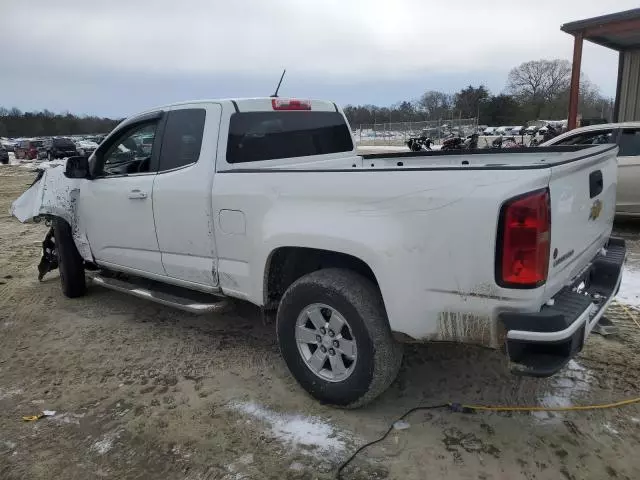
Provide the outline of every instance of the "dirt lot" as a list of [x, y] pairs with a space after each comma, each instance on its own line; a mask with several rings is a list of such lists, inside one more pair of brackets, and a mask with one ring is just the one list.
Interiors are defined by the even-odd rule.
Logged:
[[[342, 411], [319, 405], [296, 386], [279, 355], [273, 325], [263, 326], [255, 309], [245, 305], [218, 317], [196, 317], [93, 286], [83, 299], [71, 300], [63, 298], [56, 273], [39, 283], [35, 277], [44, 225], [22, 225], [7, 215], [8, 206], [29, 184], [34, 174], [16, 166], [0, 167], [0, 358], [0, 479], [282, 479], [326, 479], [334, 477], [337, 465], [357, 446], [380, 435], [395, 418], [416, 405], [455, 401], [467, 403], [566, 405], [601, 403], [640, 396], [640, 329], [622, 307], [614, 306], [609, 315], [621, 332], [614, 339], [592, 335], [584, 352], [559, 375], [545, 380], [515, 378], [508, 373], [500, 353], [462, 346], [436, 345], [407, 348], [401, 374], [390, 390], [370, 407], [356, 411]], [[393, 432], [386, 441], [362, 453], [343, 475], [349, 479], [389, 478], [398, 479], [640, 479], [640, 406], [634, 405], [618, 409], [562, 413], [493, 413], [463, 414], [440, 410], [413, 413], [408, 419], [411, 428]], [[634, 251], [630, 262], [640, 262], [640, 227], [626, 224], [619, 230]], [[55, 416], [28, 423], [20, 419], [44, 410], [56, 410]], [[624, 297], [632, 303], [639, 293], [627, 282]]]

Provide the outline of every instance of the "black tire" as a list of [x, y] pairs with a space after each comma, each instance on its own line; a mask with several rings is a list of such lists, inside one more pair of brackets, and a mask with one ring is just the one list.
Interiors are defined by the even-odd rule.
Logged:
[[[282, 298], [277, 315], [277, 334], [281, 353], [289, 369], [295, 378], [306, 391], [321, 402], [347, 408], [357, 408], [370, 402], [387, 389], [396, 377], [401, 364], [403, 347], [395, 341], [390, 330], [383, 302], [378, 288], [368, 279], [352, 271], [343, 269], [324, 269], [303, 276], [289, 287]], [[357, 346], [356, 362], [350, 375], [342, 381], [333, 382], [320, 378], [306, 364], [297, 346], [295, 335], [297, 318], [305, 308], [316, 303], [324, 304], [338, 311], [348, 323]]]
[[75, 298], [83, 296], [86, 291], [86, 286], [84, 266], [84, 262], [78, 251], [74, 242], [70, 225], [62, 219], [56, 218], [53, 222], [54, 235], [58, 259], [58, 263], [62, 289], [64, 295], [70, 298]]

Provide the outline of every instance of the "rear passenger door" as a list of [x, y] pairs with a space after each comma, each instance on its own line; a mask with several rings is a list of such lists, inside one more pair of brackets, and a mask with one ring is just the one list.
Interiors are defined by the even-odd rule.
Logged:
[[618, 139], [619, 148], [618, 159], [618, 172], [617, 203], [616, 212], [624, 214], [631, 214], [636, 215], [640, 214], [640, 128], [627, 128], [621, 130]]
[[162, 141], [158, 172], [154, 180], [153, 195], [153, 206], [157, 238], [166, 275], [189, 287], [209, 291], [218, 285], [216, 249], [213, 231], [212, 193], [221, 110], [221, 105], [212, 103], [195, 103], [174, 107], [169, 111]]

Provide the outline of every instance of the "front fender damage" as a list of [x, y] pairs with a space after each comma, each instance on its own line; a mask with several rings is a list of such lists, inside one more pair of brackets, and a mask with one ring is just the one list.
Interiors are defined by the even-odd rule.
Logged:
[[[71, 226], [75, 243], [80, 255], [89, 262], [93, 259], [88, 241], [81, 224], [78, 213], [78, 203], [80, 195], [80, 190], [87, 180], [83, 179], [69, 179], [64, 174], [64, 164], [53, 165], [43, 164], [50, 168], [42, 168], [33, 184], [17, 199], [12, 203], [9, 213], [23, 223], [36, 222], [54, 217], [58, 217], [64, 220]], [[58, 263], [53, 261], [51, 250], [52, 232], [49, 231], [43, 243], [43, 257], [41, 264], [45, 262], [52, 266], [48, 271], [56, 267]], [[44, 274], [39, 266], [40, 276]]]

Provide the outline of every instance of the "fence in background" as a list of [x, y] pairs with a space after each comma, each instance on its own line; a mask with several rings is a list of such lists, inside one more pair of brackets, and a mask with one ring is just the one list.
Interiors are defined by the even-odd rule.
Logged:
[[478, 123], [477, 118], [469, 118], [465, 119], [458, 119], [412, 122], [382, 123], [378, 124], [360, 125], [355, 129], [354, 134], [355, 139], [358, 144], [363, 146], [370, 145], [401, 145], [405, 144], [409, 137], [424, 135], [432, 139], [436, 144], [451, 134], [463, 136], [469, 135], [477, 131]]

